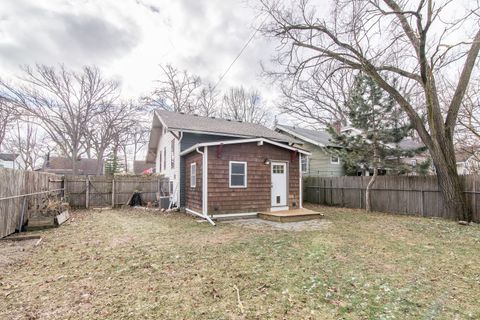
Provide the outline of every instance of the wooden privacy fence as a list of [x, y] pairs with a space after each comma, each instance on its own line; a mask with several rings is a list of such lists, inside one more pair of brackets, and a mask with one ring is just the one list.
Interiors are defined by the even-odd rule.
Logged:
[[12, 233], [21, 228], [22, 224], [38, 209], [40, 203], [44, 202], [45, 198], [53, 194], [58, 194], [62, 193], [62, 179], [58, 175], [46, 173], [0, 168], [0, 239]]
[[142, 200], [146, 202], [153, 202], [157, 200], [157, 192], [162, 196], [168, 196], [168, 179], [161, 176], [144, 176], [117, 176], [113, 177], [105, 176], [65, 176], [65, 194], [69, 203], [73, 207], [82, 208], [116, 206], [125, 205], [129, 200], [133, 192], [138, 191], [142, 196]]
[[[442, 196], [439, 190], [436, 176], [379, 176], [371, 190], [371, 202], [373, 211], [407, 214], [428, 217], [440, 217], [450, 219], [455, 219], [453, 213], [447, 210]], [[365, 190], [371, 177], [310, 177], [304, 179], [304, 200], [311, 203], [352, 208], [365, 208]], [[473, 221], [480, 222], [480, 176], [476, 175], [461, 176], [463, 188], [467, 199], [467, 203], [473, 214]]]

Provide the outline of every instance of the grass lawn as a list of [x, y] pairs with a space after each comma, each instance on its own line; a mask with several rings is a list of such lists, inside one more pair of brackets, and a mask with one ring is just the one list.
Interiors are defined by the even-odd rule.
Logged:
[[322, 229], [306, 231], [281, 231], [264, 228], [254, 229], [233, 223], [219, 223], [217, 228], [180, 214], [168, 216], [136, 210], [86, 211], [78, 212], [72, 222], [60, 228], [43, 232], [44, 241], [21, 260], [0, 269], [0, 319], [64, 319], [69, 318], [92, 319], [372, 319], [480, 319], [480, 225], [464, 227], [449, 221], [380, 214], [367, 214], [363, 211], [318, 207], [328, 221]]

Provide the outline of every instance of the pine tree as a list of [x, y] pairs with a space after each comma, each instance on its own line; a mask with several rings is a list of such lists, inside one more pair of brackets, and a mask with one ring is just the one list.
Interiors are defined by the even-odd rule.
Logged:
[[329, 128], [333, 143], [342, 148], [333, 148], [330, 152], [342, 159], [347, 174], [356, 175], [359, 167], [368, 171], [373, 170], [373, 175], [367, 188], [367, 211], [370, 207], [369, 191], [375, 180], [379, 170], [386, 171], [396, 174], [403, 174], [411, 171], [412, 167], [401, 162], [401, 158], [413, 156], [424, 151], [424, 148], [406, 150], [399, 147], [399, 143], [412, 133], [412, 127], [404, 113], [396, 103], [393, 98], [380, 88], [373, 79], [360, 73], [356, 78], [348, 100], [345, 106], [348, 111], [348, 121], [353, 129], [337, 133], [333, 127]]
[[123, 167], [121, 162], [118, 157], [113, 153], [111, 153], [107, 158], [105, 162], [105, 174], [108, 175], [113, 175], [117, 173], [119, 173], [123, 171]]

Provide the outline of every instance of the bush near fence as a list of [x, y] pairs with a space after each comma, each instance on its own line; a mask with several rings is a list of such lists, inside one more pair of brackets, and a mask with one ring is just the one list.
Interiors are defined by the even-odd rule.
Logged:
[[[378, 176], [371, 193], [372, 210], [382, 212], [405, 214], [427, 217], [438, 217], [450, 219], [456, 219], [453, 213], [447, 210], [442, 196], [439, 189], [436, 176]], [[309, 177], [304, 179], [304, 201], [318, 204], [354, 208], [365, 208], [365, 190], [371, 177]], [[467, 199], [467, 204], [472, 212], [474, 221], [480, 222], [480, 176], [476, 175], [461, 176], [462, 185]]]

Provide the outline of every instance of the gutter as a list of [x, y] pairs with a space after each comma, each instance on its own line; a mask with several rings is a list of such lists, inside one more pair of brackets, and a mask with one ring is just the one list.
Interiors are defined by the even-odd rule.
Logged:
[[196, 152], [202, 155], [202, 214], [197, 213], [192, 210], [188, 209], [187, 210], [192, 213], [200, 216], [207, 220], [211, 225], [216, 226], [215, 222], [208, 216], [208, 146], [204, 146], [204, 152], [200, 151], [199, 147], [196, 148]]

